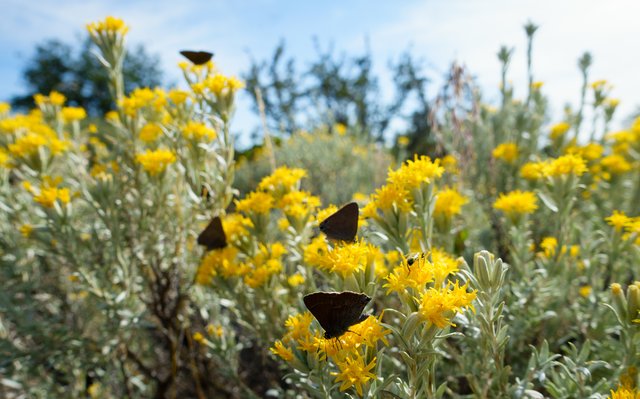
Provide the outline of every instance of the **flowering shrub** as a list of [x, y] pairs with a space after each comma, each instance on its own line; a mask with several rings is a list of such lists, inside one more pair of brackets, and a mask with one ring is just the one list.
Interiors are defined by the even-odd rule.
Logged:
[[[481, 111], [464, 122], [439, 127], [446, 156], [437, 159], [417, 154], [389, 168], [382, 186], [373, 187], [372, 143], [363, 143], [343, 124], [334, 138], [321, 128], [296, 135], [269, 155], [280, 164], [241, 193], [234, 189], [235, 165], [231, 122], [240, 80], [222, 74], [211, 61], [202, 65], [180, 64], [188, 89], [141, 88], [123, 93], [122, 63], [127, 27], [120, 19], [110, 17], [87, 26], [109, 76], [115, 109], [96, 122], [55, 92], [36, 96], [37, 108], [26, 114], [11, 114], [7, 104], [0, 104], [0, 271], [4, 288], [0, 295], [0, 392], [3, 397], [344, 397], [434, 398], [439, 397], [639, 397], [640, 337], [640, 119], [621, 132], [596, 131], [609, 123], [617, 105], [606, 82], [593, 83], [593, 115], [604, 120], [586, 144], [577, 140], [583, 111], [568, 112], [565, 121], [544, 127], [545, 103], [541, 83], [532, 81], [527, 101], [514, 100], [511, 88], [503, 81], [500, 109], [478, 104]], [[361, 321], [336, 337], [327, 338], [302, 298], [315, 291], [353, 291], [371, 297]], [[331, 240], [318, 232], [318, 225], [351, 198], [360, 205], [359, 230], [354, 242]], [[369, 187], [369, 193], [340, 198], [342, 174], [317, 174], [320, 160], [339, 173], [341, 154], [316, 147], [343, 149], [359, 168], [370, 167], [343, 190]], [[214, 216], [220, 217], [227, 246], [208, 251], [197, 245], [198, 235]], [[472, 153], [454, 146], [464, 134]], [[340, 203], [324, 204], [320, 196], [343, 199]]]

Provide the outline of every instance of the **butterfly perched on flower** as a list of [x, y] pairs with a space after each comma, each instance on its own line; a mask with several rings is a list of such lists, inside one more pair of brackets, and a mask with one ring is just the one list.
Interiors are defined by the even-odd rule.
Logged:
[[194, 64], [197, 65], [202, 65], [208, 62], [213, 57], [213, 53], [204, 51], [198, 51], [184, 50], [179, 52], [182, 55]]
[[216, 216], [209, 223], [203, 231], [198, 235], [197, 239], [197, 243], [202, 246], [206, 246], [207, 250], [221, 249], [227, 246], [226, 236], [224, 231], [220, 217]]
[[337, 240], [350, 241], [354, 241], [357, 233], [359, 213], [358, 203], [352, 202], [347, 204], [321, 222], [319, 226], [320, 229], [328, 238]]
[[317, 292], [307, 295], [303, 298], [305, 305], [316, 319], [325, 331], [324, 336], [325, 339], [336, 338], [346, 333], [351, 326], [359, 323], [365, 320], [369, 316], [361, 314], [371, 298], [365, 294], [348, 291], [343, 292]]

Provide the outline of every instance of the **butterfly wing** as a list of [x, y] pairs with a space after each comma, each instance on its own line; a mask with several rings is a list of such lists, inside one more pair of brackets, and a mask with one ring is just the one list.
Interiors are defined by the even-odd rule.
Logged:
[[347, 241], [354, 241], [357, 231], [358, 225], [359, 209], [357, 203], [353, 202], [344, 206], [340, 209], [321, 222], [319, 228], [328, 238]]
[[213, 54], [209, 52], [203, 51], [196, 51], [184, 50], [179, 52], [182, 55], [194, 64], [197, 65], [201, 65], [206, 63], [212, 58]]
[[363, 320], [362, 311], [371, 298], [364, 294], [347, 291], [343, 292], [318, 292], [310, 294], [304, 297], [304, 303], [325, 331], [325, 337], [328, 338], [338, 337], [347, 331], [349, 327]]
[[226, 238], [221, 221], [220, 217], [216, 216], [210, 222], [207, 226], [199, 235], [197, 239], [197, 244], [204, 246], [209, 250], [220, 249], [225, 248], [227, 245]]

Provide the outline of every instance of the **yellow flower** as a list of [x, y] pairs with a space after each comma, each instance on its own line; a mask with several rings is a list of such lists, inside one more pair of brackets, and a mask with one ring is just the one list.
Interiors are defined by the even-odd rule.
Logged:
[[260, 191], [250, 193], [242, 200], [236, 200], [235, 202], [237, 211], [246, 213], [251, 212], [259, 214], [265, 214], [269, 212], [274, 206], [274, 198], [268, 193]]
[[620, 385], [615, 391], [613, 390], [610, 391], [610, 399], [640, 399], [640, 391], [636, 388], [631, 387], [622, 385]]
[[270, 348], [270, 351], [281, 358], [286, 361], [290, 361], [294, 359], [293, 351], [289, 348], [284, 346], [283, 342], [279, 340], [277, 340], [274, 345], [274, 347]]
[[567, 154], [550, 161], [545, 167], [544, 171], [546, 176], [560, 176], [571, 175], [580, 176], [587, 171], [586, 162], [582, 157], [571, 154]]
[[307, 192], [303, 191], [291, 191], [283, 196], [279, 202], [279, 207], [283, 209], [285, 215], [295, 218], [302, 219], [314, 211], [320, 204], [320, 200], [318, 197], [314, 196]]
[[212, 128], [207, 126], [203, 123], [190, 121], [182, 130], [183, 136], [188, 139], [202, 140], [204, 138], [209, 141], [214, 140], [217, 136], [216, 131]]
[[21, 225], [19, 229], [20, 232], [23, 237], [28, 238], [30, 237], [32, 232], [34, 228], [33, 226], [27, 223], [22, 225]]
[[285, 323], [285, 327], [287, 328], [287, 332], [284, 338], [287, 340], [295, 340], [299, 341], [307, 337], [310, 333], [310, 326], [314, 319], [313, 315], [309, 312], [304, 312], [304, 313], [296, 315], [289, 316]]
[[358, 241], [352, 244], [339, 245], [325, 255], [325, 258], [320, 263], [312, 264], [320, 269], [339, 274], [344, 278], [351, 275], [356, 272], [365, 270], [369, 262], [369, 256], [374, 247], [361, 241]]
[[302, 178], [307, 176], [307, 172], [303, 169], [297, 168], [290, 168], [283, 166], [278, 168], [270, 175], [263, 178], [258, 185], [258, 190], [268, 191], [276, 193], [278, 198], [282, 196], [286, 192], [297, 189], [300, 181]]
[[195, 332], [193, 335], [193, 337], [194, 341], [195, 341], [202, 345], [206, 344], [206, 339], [203, 334], [199, 332]]
[[390, 330], [384, 328], [381, 323], [382, 314], [377, 318], [371, 315], [363, 321], [353, 326], [351, 326], [349, 330], [354, 333], [356, 337], [366, 345], [370, 347], [376, 347], [378, 341], [382, 341], [385, 345], [389, 345], [385, 335], [391, 334]]
[[247, 237], [249, 234], [248, 228], [254, 228], [253, 222], [249, 219], [237, 213], [232, 213], [224, 217], [222, 221], [224, 231], [228, 240], [233, 242], [240, 240], [244, 237]]
[[66, 100], [66, 97], [62, 94], [56, 91], [50, 91], [49, 96], [45, 96], [41, 94], [34, 94], [34, 101], [38, 106], [49, 105], [58, 106], [62, 106]]
[[324, 235], [318, 235], [304, 248], [303, 255], [303, 259], [305, 263], [318, 267], [322, 269], [328, 269], [329, 265], [327, 256], [328, 250], [328, 245]]
[[228, 77], [219, 73], [206, 77], [203, 83], [203, 87], [208, 89], [211, 92], [217, 96], [231, 95], [240, 89], [244, 87], [244, 83], [234, 77]]
[[366, 366], [362, 356], [357, 352], [347, 357], [342, 361], [335, 361], [340, 371], [337, 373], [334, 372], [330, 373], [336, 377], [335, 382], [343, 382], [340, 386], [340, 391], [344, 391], [352, 387], [356, 388], [357, 393], [361, 396], [363, 395], [362, 385], [367, 383], [368, 381], [376, 378], [375, 374], [371, 373], [371, 370], [375, 367], [376, 357]]
[[531, 87], [533, 90], [537, 90], [541, 89], [541, 88], [544, 84], [544, 82], [540, 81], [536, 81], [531, 83]]
[[421, 318], [439, 328], [444, 328], [449, 325], [454, 326], [451, 320], [455, 314], [467, 308], [472, 308], [471, 302], [476, 298], [476, 291], [467, 292], [468, 287], [468, 283], [460, 287], [458, 282], [454, 284], [449, 281], [448, 286], [440, 289], [430, 288], [420, 296], [418, 313]]
[[442, 158], [441, 159], [441, 164], [444, 168], [446, 172], [453, 174], [457, 174], [457, 162], [456, 158], [452, 155], [447, 155]]
[[461, 213], [461, 207], [468, 202], [467, 198], [454, 189], [450, 188], [445, 188], [437, 193], [437, 197], [434, 212], [434, 216], [439, 217], [450, 218]]
[[533, 181], [540, 179], [544, 176], [544, 172], [545, 164], [544, 162], [529, 162], [524, 164], [520, 170], [520, 174], [523, 178], [528, 180]]
[[597, 159], [601, 157], [604, 151], [603, 146], [597, 143], [591, 142], [583, 146], [577, 146], [573, 145], [566, 148], [565, 153], [570, 154], [577, 155], [587, 161], [592, 161]]
[[225, 278], [238, 275], [243, 272], [238, 266], [236, 262], [236, 257], [239, 251], [234, 247], [228, 246], [223, 249], [208, 252], [201, 262], [196, 275], [196, 283], [200, 285], [207, 285], [211, 284], [215, 276], [220, 275]]
[[345, 135], [347, 131], [347, 127], [345, 124], [341, 123], [337, 123], [334, 125], [334, 129], [338, 135], [343, 136]]
[[206, 330], [209, 336], [215, 336], [219, 338], [221, 338], [224, 334], [224, 330], [222, 326], [218, 325], [209, 324], [206, 326]]
[[126, 25], [123, 20], [111, 16], [107, 16], [104, 21], [100, 21], [89, 23], [86, 27], [90, 34], [116, 34], [125, 35], [128, 31], [129, 28]]
[[153, 123], [148, 123], [141, 128], [139, 135], [140, 140], [146, 143], [151, 143], [157, 140], [157, 139], [162, 133], [162, 129], [159, 124]]
[[540, 247], [543, 251], [543, 256], [547, 258], [548, 259], [552, 258], [556, 253], [558, 245], [557, 239], [554, 237], [548, 236], [550, 237], [544, 237], [540, 243]]
[[390, 171], [387, 180], [390, 185], [397, 185], [398, 187], [410, 190], [419, 187], [423, 184], [429, 184], [441, 177], [444, 172], [444, 168], [440, 164], [440, 160], [431, 161], [429, 157], [424, 155], [420, 156], [416, 154], [413, 160], [408, 160], [398, 169], [394, 171]]
[[325, 220], [326, 219], [338, 210], [338, 208], [334, 205], [329, 205], [327, 208], [320, 210], [316, 213], [316, 220], [318, 224]]
[[6, 114], [7, 113], [11, 110], [11, 106], [8, 103], [4, 102], [0, 102], [0, 115]]
[[589, 297], [592, 291], [592, 287], [589, 285], [584, 285], [579, 288], [579, 293], [582, 297], [586, 298]]
[[303, 283], [304, 283], [305, 279], [301, 274], [297, 273], [292, 275], [287, 279], [288, 284], [292, 287], [295, 287]]
[[514, 223], [522, 215], [533, 213], [538, 208], [537, 203], [537, 199], [534, 193], [529, 191], [524, 191], [516, 190], [506, 194], [502, 193], [494, 203], [493, 207], [504, 212]]
[[494, 158], [503, 160], [507, 163], [512, 164], [517, 160], [519, 150], [516, 143], [508, 142], [510, 143], [503, 143], [499, 145], [493, 150], [492, 154]]
[[561, 122], [551, 126], [550, 131], [550, 139], [555, 140], [563, 136], [570, 128], [571, 127], [569, 123], [565, 122]]
[[[393, 209], [395, 207], [400, 211], [407, 212], [411, 210], [413, 204], [413, 200], [409, 191], [400, 185], [389, 183], [379, 188], [372, 196], [372, 201], [364, 208], [370, 207], [372, 210], [379, 209], [384, 211]], [[363, 211], [363, 216], [371, 213]]]
[[168, 92], [168, 97], [174, 104], [179, 105], [184, 103], [188, 99], [190, 95], [189, 92], [177, 89], [173, 89]]
[[612, 154], [603, 158], [600, 162], [603, 167], [607, 169], [610, 173], [615, 174], [622, 174], [628, 172], [632, 169], [632, 165], [621, 155], [617, 154]]
[[409, 137], [405, 136], [399, 136], [397, 140], [399, 146], [404, 147], [409, 146], [407, 145], [411, 142], [410, 141]]
[[165, 149], [160, 149], [156, 150], [148, 150], [143, 153], [138, 153], [136, 156], [136, 161], [142, 165], [143, 169], [153, 176], [157, 175], [165, 171], [168, 166], [176, 161], [176, 157], [174, 153]]
[[8, 168], [10, 164], [10, 158], [7, 152], [1, 148], [0, 149], [0, 168]]
[[8, 148], [10, 153], [15, 156], [20, 157], [26, 157], [37, 153], [39, 148], [48, 145], [48, 140], [44, 137], [35, 133], [29, 133], [17, 139], [13, 144], [9, 144]]
[[622, 230], [631, 220], [623, 211], [614, 210], [612, 215], [604, 219], [609, 223], [609, 225], [613, 226], [617, 232], [621, 232]]
[[66, 123], [70, 123], [74, 121], [79, 121], [86, 118], [87, 114], [83, 107], [64, 107], [61, 111], [62, 118]]

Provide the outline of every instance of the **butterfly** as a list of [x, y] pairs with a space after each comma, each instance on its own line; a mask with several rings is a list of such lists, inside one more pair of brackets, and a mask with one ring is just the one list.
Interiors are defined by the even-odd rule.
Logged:
[[209, 250], [220, 249], [225, 248], [227, 245], [226, 238], [220, 217], [216, 216], [209, 223], [206, 227], [199, 235], [197, 239], [197, 244], [204, 246]]
[[358, 225], [359, 209], [357, 203], [351, 202], [334, 213], [321, 222], [319, 226], [320, 229], [328, 238], [346, 241], [354, 241], [357, 231]]
[[201, 65], [206, 63], [212, 59], [213, 53], [208, 52], [204, 51], [194, 51], [184, 50], [179, 52], [182, 55], [194, 64], [197, 65]]
[[324, 339], [336, 338], [346, 333], [351, 326], [359, 323], [365, 320], [369, 316], [361, 314], [371, 298], [365, 294], [348, 291], [342, 292], [317, 292], [307, 295], [303, 298], [305, 305], [317, 320], [321, 326], [325, 330]]

